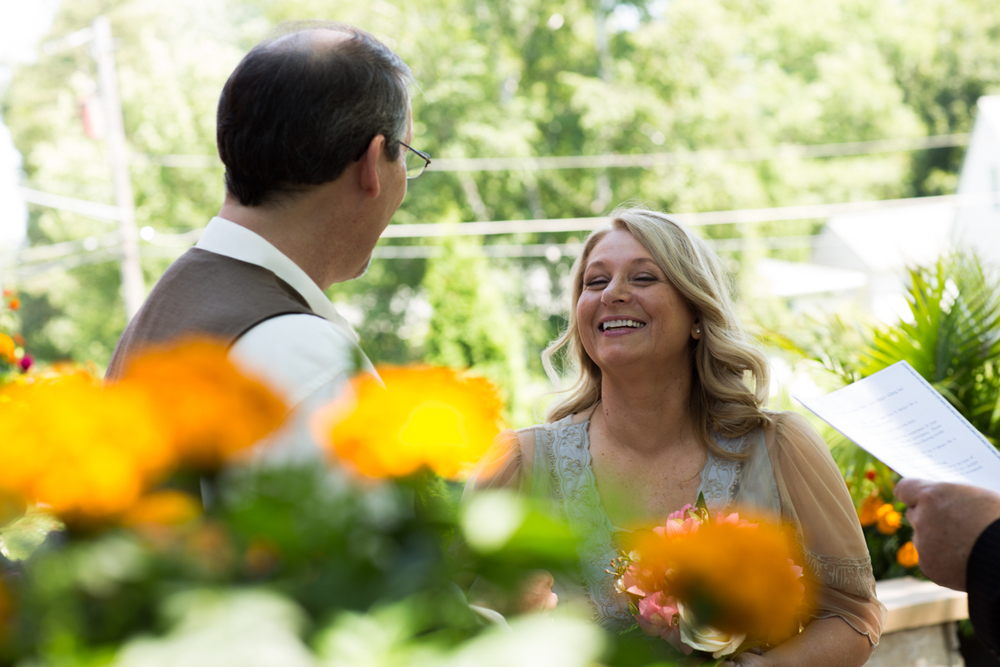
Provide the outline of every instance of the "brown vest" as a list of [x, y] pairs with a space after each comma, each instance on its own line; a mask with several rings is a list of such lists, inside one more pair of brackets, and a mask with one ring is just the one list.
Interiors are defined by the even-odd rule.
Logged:
[[206, 334], [220, 340], [230, 346], [250, 329], [268, 319], [285, 314], [315, 314], [301, 295], [271, 271], [262, 267], [197, 248], [191, 248], [169, 267], [157, 283], [136, 315], [127, 326], [117, 345], [106, 374], [106, 380], [118, 379], [123, 372], [128, 356], [147, 344], [161, 342], [187, 335]]

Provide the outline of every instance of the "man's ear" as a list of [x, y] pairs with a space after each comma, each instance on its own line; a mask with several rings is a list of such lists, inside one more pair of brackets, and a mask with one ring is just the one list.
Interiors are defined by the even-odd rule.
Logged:
[[385, 137], [379, 134], [372, 139], [367, 149], [359, 161], [359, 185], [366, 195], [375, 199], [379, 194], [381, 189], [378, 168], [378, 158], [383, 153], [385, 144]]

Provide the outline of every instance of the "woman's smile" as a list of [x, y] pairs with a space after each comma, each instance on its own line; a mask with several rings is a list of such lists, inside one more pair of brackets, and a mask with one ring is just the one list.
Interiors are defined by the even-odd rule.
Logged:
[[625, 317], [619, 317], [615, 318], [609, 317], [601, 321], [599, 325], [599, 329], [603, 335], [610, 336], [627, 335], [645, 327], [646, 322], [633, 318]]

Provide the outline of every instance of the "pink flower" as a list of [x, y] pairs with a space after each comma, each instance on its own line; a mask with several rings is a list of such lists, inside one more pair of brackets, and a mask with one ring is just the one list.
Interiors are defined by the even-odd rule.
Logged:
[[633, 564], [626, 570], [621, 579], [621, 585], [624, 591], [628, 593], [643, 597], [647, 595], [646, 591], [642, 589], [640, 579], [633, 570], [636, 566]]
[[669, 514], [664, 526], [653, 528], [653, 532], [659, 536], [669, 539], [697, 532], [698, 528], [708, 517], [706, 512], [687, 503], [682, 509]]
[[648, 597], [644, 598], [638, 602], [639, 613], [635, 618], [641, 630], [648, 636], [664, 639], [677, 649], [690, 656], [693, 649], [682, 642], [678, 625], [679, 611], [676, 599], [659, 591]]
[[683, 521], [687, 512], [694, 509], [691, 504], [687, 504], [679, 510], [672, 513], [668, 515], [668, 520], [678, 520]]
[[750, 521], [740, 519], [738, 513], [733, 513], [725, 516], [721, 511], [716, 516], [716, 525], [722, 525], [727, 524], [739, 527], [744, 527], [755, 528], [759, 524], [748, 522]]
[[27, 371], [31, 367], [33, 363], [33, 358], [30, 354], [25, 353], [19, 361], [18, 364], [23, 371]]

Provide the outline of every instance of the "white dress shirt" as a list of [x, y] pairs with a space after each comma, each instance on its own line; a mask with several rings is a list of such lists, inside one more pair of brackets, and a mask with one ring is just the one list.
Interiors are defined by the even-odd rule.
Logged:
[[315, 410], [341, 395], [348, 379], [359, 372], [376, 373], [369, 360], [359, 348], [357, 334], [339, 314], [321, 289], [302, 269], [265, 239], [251, 230], [223, 218], [213, 217], [195, 246], [201, 249], [260, 266], [271, 271], [295, 289], [319, 317], [305, 314], [290, 314], [273, 317], [251, 328], [233, 344], [228, 357], [242, 369], [261, 378], [286, 400], [291, 410], [286, 423], [269, 444], [268, 449], [278, 449], [294, 459], [315, 456], [308, 420]]

